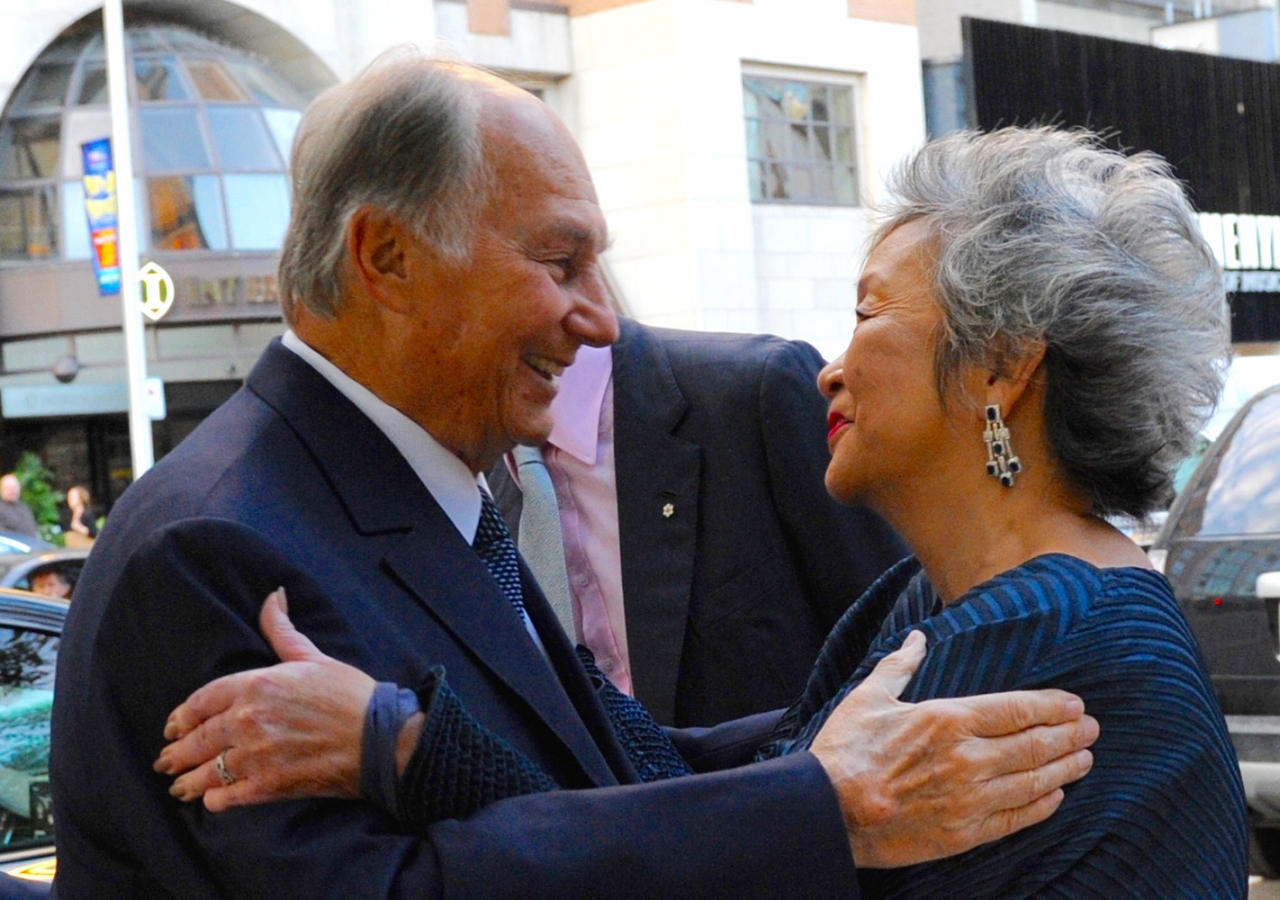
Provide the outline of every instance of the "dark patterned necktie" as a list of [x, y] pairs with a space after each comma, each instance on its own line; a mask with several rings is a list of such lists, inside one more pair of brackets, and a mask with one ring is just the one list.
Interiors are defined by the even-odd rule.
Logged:
[[[643, 781], [647, 781], [687, 774], [690, 770], [665, 733], [642, 704], [619, 691], [598, 669], [590, 652], [579, 646], [578, 651], [622, 746]], [[473, 546], [527, 626], [529, 622], [524, 603], [517, 551], [506, 525], [492, 499], [482, 489], [482, 510]]]
[[494, 502], [486, 492], [481, 491], [482, 505], [479, 523], [473, 544], [473, 548], [487, 566], [509, 601], [527, 624], [528, 618], [524, 603], [517, 551], [506, 525]]

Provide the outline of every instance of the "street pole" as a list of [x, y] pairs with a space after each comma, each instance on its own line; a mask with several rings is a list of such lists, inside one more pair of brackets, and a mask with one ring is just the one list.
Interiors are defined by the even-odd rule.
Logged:
[[121, 282], [120, 287], [126, 355], [126, 373], [129, 401], [129, 424], [133, 481], [137, 480], [153, 465], [154, 457], [151, 424], [145, 406], [146, 351], [138, 279], [139, 251], [127, 82], [127, 68], [122, 6], [122, 0], [105, 0], [103, 8], [105, 46], [110, 102], [113, 164], [116, 178], [118, 244]]

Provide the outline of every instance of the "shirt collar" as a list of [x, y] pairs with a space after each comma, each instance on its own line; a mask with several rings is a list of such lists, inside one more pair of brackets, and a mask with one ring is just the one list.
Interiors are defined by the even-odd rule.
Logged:
[[482, 476], [473, 475], [466, 465], [437, 441], [425, 430], [402, 413], [383, 401], [304, 342], [289, 328], [282, 337], [282, 344], [311, 366], [361, 411], [395, 446], [467, 542], [473, 542], [479, 521], [481, 502], [477, 486], [487, 487]]
[[547, 442], [588, 465], [596, 464], [601, 410], [612, 375], [612, 352], [610, 348], [583, 346], [578, 349], [574, 362], [561, 375], [557, 393], [550, 408], [554, 426]]

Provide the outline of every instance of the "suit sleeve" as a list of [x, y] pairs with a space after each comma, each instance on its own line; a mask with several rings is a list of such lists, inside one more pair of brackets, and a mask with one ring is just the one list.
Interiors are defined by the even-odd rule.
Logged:
[[359, 623], [346, 622], [326, 597], [324, 586], [252, 530], [225, 520], [190, 519], [161, 530], [137, 548], [117, 582], [94, 650], [105, 692], [112, 698], [102, 741], [129, 760], [124, 789], [145, 800], [129, 815], [159, 818], [173, 841], [132, 850], [156, 855], [146, 866], [180, 880], [199, 872], [200, 885], [166, 884], [174, 896], [266, 898], [601, 898], [772, 898], [787, 896], [857, 900], [857, 880], [834, 790], [816, 759], [807, 753], [741, 769], [650, 784], [533, 794], [496, 802], [466, 820], [443, 820], [412, 836], [370, 802], [325, 800], [282, 802], [215, 813], [167, 797], [168, 780], [150, 772], [150, 763], [159, 753], [166, 713], [198, 686], [225, 673], [275, 662], [255, 623], [262, 598], [278, 584], [289, 586], [291, 615], [325, 652], [346, 659], [361, 659]]
[[760, 385], [759, 404], [772, 495], [793, 554], [800, 562], [808, 597], [825, 629], [831, 629], [843, 613], [880, 575], [909, 553], [899, 537], [879, 516], [861, 507], [843, 507], [830, 497], [825, 488], [825, 473], [830, 457], [826, 441], [827, 405], [815, 383], [823, 362], [814, 347], [799, 341], [779, 344], [765, 359]]

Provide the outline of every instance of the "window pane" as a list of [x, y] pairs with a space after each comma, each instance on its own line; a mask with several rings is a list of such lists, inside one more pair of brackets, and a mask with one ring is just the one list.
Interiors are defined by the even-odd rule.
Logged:
[[805, 121], [811, 117], [811, 102], [809, 86], [799, 82], [788, 82], [785, 87], [782, 98], [782, 110], [786, 118], [794, 122]]
[[105, 65], [100, 63], [89, 63], [84, 66], [81, 84], [77, 96], [76, 104], [81, 105], [96, 105], [109, 103], [109, 92]]
[[754, 96], [759, 118], [763, 119], [772, 118], [785, 118], [782, 108], [782, 83], [769, 79], [750, 78], [746, 80], [745, 85], [748, 91]]
[[186, 64], [200, 94], [205, 100], [218, 101], [247, 102], [249, 98], [245, 91], [235, 81], [220, 61], [212, 59], [187, 59]]
[[227, 250], [225, 223], [216, 175], [154, 178], [148, 180], [148, 188], [152, 246], [155, 250], [196, 250], [200, 249]]
[[749, 170], [750, 191], [752, 200], [763, 200], [767, 195], [767, 186], [763, 162], [751, 161], [748, 166]]
[[66, 94], [74, 67], [71, 63], [62, 64], [42, 65], [35, 67], [25, 82], [13, 107], [13, 112], [51, 107], [62, 107], [66, 102]]
[[255, 107], [206, 107], [210, 130], [223, 171], [264, 170], [280, 170], [284, 167], [262, 117]]
[[829, 203], [835, 197], [834, 178], [834, 173], [831, 167], [824, 165], [815, 165], [810, 168], [812, 183], [810, 197], [815, 200]]
[[838, 86], [831, 89], [831, 98], [832, 102], [831, 113], [831, 120], [837, 124], [848, 125], [853, 125], [852, 104], [852, 89], [844, 86]]
[[300, 110], [264, 108], [262, 111], [280, 154], [287, 166], [291, 153], [293, 143], [302, 114]]
[[764, 158], [772, 160], [793, 159], [807, 159], [807, 134], [802, 128], [798, 132], [784, 121], [772, 121], [763, 124], [763, 142]]
[[826, 85], [818, 86], [814, 85], [812, 89], [811, 118], [816, 122], [825, 122], [830, 120], [828, 99], [829, 93], [829, 89]]
[[190, 93], [183, 82], [175, 58], [169, 56], [149, 58], [134, 58], [135, 78], [139, 102], [173, 101], [190, 99]]
[[0, 180], [9, 181], [33, 178], [44, 178], [53, 177], [56, 171], [58, 153], [60, 145], [60, 116], [34, 118], [9, 119], [0, 130]]
[[801, 201], [812, 199], [815, 195], [813, 179], [813, 167], [806, 165], [794, 165], [789, 167], [791, 177], [790, 198]]
[[282, 175], [228, 175], [224, 177], [227, 207], [233, 248], [243, 250], [279, 250], [289, 218], [289, 197], [286, 176]]
[[834, 169], [835, 187], [835, 200], [839, 203], [846, 205], [857, 205], [859, 201], [859, 193], [857, 189], [856, 171], [853, 167], [839, 166]]
[[55, 663], [59, 640], [56, 636], [31, 630], [2, 628], [0, 632], [0, 813], [4, 819], [3, 845], [6, 851], [50, 842], [54, 834], [48, 782], [48, 764]]
[[47, 259], [55, 255], [57, 251], [53, 217], [54, 189], [51, 185], [23, 191], [0, 191], [0, 259], [15, 260]]
[[70, 260], [89, 259], [91, 255], [91, 246], [87, 219], [84, 203], [84, 183], [77, 181], [63, 183], [62, 190], [62, 217], [65, 239], [64, 258]]
[[835, 159], [844, 162], [851, 162], [855, 160], [853, 149], [853, 134], [851, 129], [835, 129], [836, 144]]
[[144, 169], [149, 172], [164, 172], [211, 168], [209, 156], [199, 124], [195, 107], [183, 107], [139, 109], [139, 113]]
[[833, 159], [832, 153], [830, 127], [825, 125], [814, 125], [812, 128], [814, 140], [815, 152], [814, 158], [825, 161]]
[[128, 28], [125, 33], [126, 40], [130, 53], [139, 53], [151, 51], [159, 51], [171, 49], [160, 40], [152, 29], [146, 28]]
[[[1185, 514], [1178, 524], [1179, 536], [1238, 535], [1264, 535], [1280, 533], [1280, 468], [1273, 463], [1280, 454], [1280, 394], [1272, 394], [1257, 401], [1222, 448], [1218, 459], [1215, 468], [1208, 471], [1198, 487], [1203, 496], [1200, 516]], [[1186, 510], [1195, 510], [1198, 504], [1192, 502]]]
[[297, 90], [273, 72], [257, 64], [241, 60], [226, 60], [226, 64], [242, 85], [247, 87], [254, 100], [264, 105], [303, 108], [307, 101]]
[[746, 123], [747, 153], [749, 159], [760, 159], [764, 157], [764, 150], [761, 142], [760, 125], [758, 121], [749, 118]]

